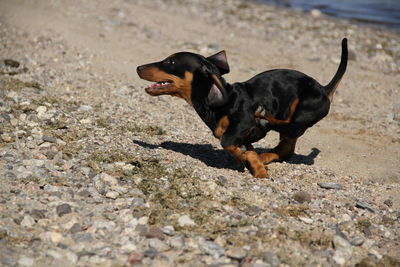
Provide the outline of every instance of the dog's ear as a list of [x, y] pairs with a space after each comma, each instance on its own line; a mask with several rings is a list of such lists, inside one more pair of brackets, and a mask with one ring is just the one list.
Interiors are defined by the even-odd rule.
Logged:
[[223, 74], [229, 73], [230, 69], [228, 64], [225, 50], [223, 50], [213, 55], [206, 58], [209, 61], [215, 65], [219, 70], [222, 76]]
[[211, 86], [209, 93], [207, 97], [207, 103], [209, 106], [216, 107], [224, 105], [227, 101], [227, 94], [225, 90], [224, 86], [219, 78], [214, 74], [210, 74], [210, 76], [213, 80], [214, 82]]

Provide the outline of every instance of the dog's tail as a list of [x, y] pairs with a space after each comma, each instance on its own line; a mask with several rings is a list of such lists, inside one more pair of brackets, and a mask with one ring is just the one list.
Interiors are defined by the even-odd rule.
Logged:
[[337, 87], [339, 84], [346, 70], [348, 58], [347, 38], [342, 39], [342, 49], [341, 60], [340, 64], [336, 73], [330, 82], [325, 87], [325, 89], [328, 95], [330, 102], [332, 102], [333, 96]]

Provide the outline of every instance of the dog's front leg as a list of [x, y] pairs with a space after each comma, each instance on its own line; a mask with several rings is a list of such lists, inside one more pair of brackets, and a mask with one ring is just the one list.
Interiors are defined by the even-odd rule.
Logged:
[[252, 175], [256, 178], [267, 178], [268, 174], [264, 166], [257, 153], [253, 150], [249, 150], [245, 149], [243, 150], [237, 145], [226, 145], [228, 146], [223, 146], [225, 151], [229, 152], [238, 162], [244, 162], [246, 166], [247, 167], [248, 167]]

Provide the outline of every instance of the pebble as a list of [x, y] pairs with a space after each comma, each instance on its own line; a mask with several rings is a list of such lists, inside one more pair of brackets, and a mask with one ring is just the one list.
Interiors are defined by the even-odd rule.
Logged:
[[156, 238], [153, 238], [149, 240], [149, 247], [153, 248], [158, 251], [160, 252], [164, 252], [169, 250], [170, 248], [166, 243]]
[[21, 64], [17, 61], [12, 59], [4, 59], [4, 64], [7, 66], [14, 68], [18, 68], [20, 65]]
[[107, 198], [114, 199], [118, 198], [119, 194], [119, 193], [114, 191], [110, 191], [105, 194], [105, 195]]
[[311, 196], [308, 192], [304, 191], [300, 191], [293, 194], [292, 198], [296, 201], [300, 203], [309, 202], [311, 201]]
[[94, 238], [93, 237], [91, 233], [83, 232], [79, 232], [73, 235], [74, 242], [75, 241], [76, 242], [92, 242]]
[[174, 227], [171, 225], [167, 225], [162, 228], [162, 232], [167, 235], [171, 236], [175, 235], [176, 232], [175, 231]]
[[179, 226], [182, 227], [187, 227], [194, 226], [197, 224], [187, 215], [183, 215], [179, 217], [178, 222]]
[[23, 256], [18, 260], [18, 264], [21, 266], [25, 266], [29, 267], [33, 265], [34, 263], [34, 259], [30, 257]]
[[270, 265], [272, 267], [276, 267], [281, 265], [281, 263], [278, 257], [274, 252], [270, 251], [266, 251], [262, 253], [262, 260], [266, 263]]
[[81, 224], [77, 223], [74, 223], [72, 227], [70, 229], [71, 234], [73, 234], [83, 231], [83, 226], [82, 228]]
[[160, 228], [156, 227], [151, 227], [148, 231], [146, 230], [141, 232], [140, 235], [145, 237], [148, 238], [156, 238], [160, 240], [165, 240], [165, 236]]
[[350, 245], [356, 246], [360, 246], [365, 242], [365, 238], [361, 237], [356, 237], [352, 239], [350, 243], [352, 244]]
[[335, 189], [339, 190], [343, 189], [343, 185], [339, 184], [340, 183], [326, 182], [321, 182], [317, 184], [322, 188], [327, 189]]
[[169, 239], [168, 239], [167, 243], [172, 247], [175, 249], [180, 250], [184, 248], [185, 246], [185, 240], [183, 236], [175, 236]]
[[213, 257], [215, 259], [217, 259], [224, 255], [225, 251], [225, 249], [216, 243], [212, 241], [203, 241], [199, 243], [199, 247], [202, 252]]
[[153, 259], [157, 256], [158, 252], [157, 250], [153, 248], [150, 248], [146, 250], [143, 253], [144, 257], [147, 257]]
[[143, 253], [137, 252], [133, 252], [135, 253], [130, 254], [128, 259], [128, 263], [131, 265], [134, 265], [141, 262], [144, 256]]
[[55, 143], [57, 142], [57, 140], [55, 137], [51, 136], [48, 136], [44, 135], [43, 134], [42, 139], [44, 142]]
[[321, 17], [322, 13], [320, 10], [316, 9], [312, 9], [310, 12], [311, 16], [315, 18], [317, 18]]
[[358, 208], [365, 209], [373, 213], [375, 213], [375, 210], [365, 203], [363, 202], [357, 202], [355, 206]]
[[243, 248], [238, 247], [234, 247], [229, 249], [226, 251], [226, 256], [228, 256], [230, 258], [237, 259], [235, 260], [240, 260], [246, 257], [247, 253]]
[[78, 109], [78, 111], [89, 111], [93, 109], [92, 106], [88, 105], [80, 105]]
[[384, 202], [385, 205], [389, 207], [392, 207], [393, 205], [393, 201], [390, 199], [386, 199]]
[[72, 212], [72, 209], [70, 205], [66, 203], [62, 203], [64, 204], [61, 204], [56, 207], [56, 211], [58, 215], [58, 216], [62, 217], [64, 215]]
[[35, 224], [35, 220], [30, 216], [29, 215], [25, 215], [23, 219], [20, 224], [22, 227], [26, 227], [30, 228], [31, 227]]
[[334, 254], [332, 258], [336, 263], [340, 265], [344, 265], [350, 258], [352, 254], [352, 245], [345, 239], [337, 235], [335, 235], [333, 239], [333, 242], [335, 250]]
[[314, 222], [311, 218], [303, 216], [298, 216], [299, 219], [304, 222], [308, 224], [312, 224]]

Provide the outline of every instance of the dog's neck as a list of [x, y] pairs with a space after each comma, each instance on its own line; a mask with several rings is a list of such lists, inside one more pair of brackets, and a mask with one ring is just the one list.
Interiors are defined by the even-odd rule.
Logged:
[[[222, 117], [227, 114], [227, 110], [230, 106], [234, 104], [233, 102], [229, 101], [224, 105], [217, 107], [211, 107], [211, 106], [207, 104], [207, 100], [205, 96], [198, 99], [193, 99], [192, 101], [192, 105], [197, 113], [206, 125], [213, 131], [216, 129], [218, 122], [221, 118]], [[232, 85], [226, 83], [225, 88], [228, 94], [228, 98], [231, 91]]]

